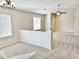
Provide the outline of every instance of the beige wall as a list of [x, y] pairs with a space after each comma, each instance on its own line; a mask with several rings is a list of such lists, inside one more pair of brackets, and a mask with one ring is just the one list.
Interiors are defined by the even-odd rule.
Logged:
[[[2, 47], [10, 44], [18, 41], [19, 39], [18, 35], [19, 37], [19, 30], [23, 28], [28, 29], [32, 29], [33, 28], [32, 21], [33, 16], [37, 15], [39, 14], [35, 14], [27, 12], [20, 11], [14, 10], [4, 9], [0, 8], [0, 12], [2, 13], [6, 13], [11, 14], [12, 18], [11, 20], [12, 22], [12, 29], [13, 33], [12, 37], [8, 37], [0, 39], [0, 49]], [[45, 25], [44, 22], [45, 24], [44, 19], [44, 15], [40, 15], [42, 18], [42, 29], [44, 30]], [[6, 30], [6, 29], [5, 28], [5, 30]]]
[[75, 10], [75, 16], [74, 20], [75, 18], [74, 23], [74, 33], [75, 35], [79, 35], [79, 6], [77, 6]]
[[67, 14], [62, 14], [59, 16], [55, 16], [55, 20], [54, 18], [55, 22], [54, 20], [55, 24], [54, 29], [55, 27], [54, 31], [57, 32], [73, 32], [74, 19], [74, 10], [67, 10], [67, 12], [66, 10]]
[[56, 27], [55, 29], [56, 25], [56, 18], [53, 14], [52, 17], [52, 31], [55, 32], [55, 31]]

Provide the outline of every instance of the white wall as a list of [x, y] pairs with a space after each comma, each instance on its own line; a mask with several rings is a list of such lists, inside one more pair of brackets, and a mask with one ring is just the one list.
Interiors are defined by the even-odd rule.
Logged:
[[20, 41], [29, 43], [34, 45], [39, 46], [46, 48], [51, 49], [51, 32], [50, 31], [48, 32], [36, 31], [23, 30], [20, 30]]
[[50, 31], [51, 23], [51, 13], [47, 13], [49, 14], [46, 14], [45, 21], [45, 29], [46, 31]]

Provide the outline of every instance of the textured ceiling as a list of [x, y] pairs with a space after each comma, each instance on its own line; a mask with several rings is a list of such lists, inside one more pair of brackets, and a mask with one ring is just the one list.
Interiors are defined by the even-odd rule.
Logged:
[[61, 9], [69, 8], [73, 8], [77, 5], [79, 4], [79, 0], [11, 0], [16, 4], [16, 8], [21, 10], [28, 11], [36, 12], [44, 14], [43, 13], [51, 12], [55, 12], [57, 9], [57, 5], [60, 4], [61, 4]]

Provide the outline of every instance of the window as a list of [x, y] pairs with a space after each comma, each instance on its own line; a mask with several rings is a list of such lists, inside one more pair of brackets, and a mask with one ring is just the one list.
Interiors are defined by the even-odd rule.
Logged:
[[41, 17], [40, 16], [36, 16], [34, 17], [33, 18], [33, 30], [37, 30], [41, 29]]
[[0, 13], [0, 38], [7, 37], [7, 36], [11, 36], [12, 34], [11, 21], [11, 15], [8, 14]]

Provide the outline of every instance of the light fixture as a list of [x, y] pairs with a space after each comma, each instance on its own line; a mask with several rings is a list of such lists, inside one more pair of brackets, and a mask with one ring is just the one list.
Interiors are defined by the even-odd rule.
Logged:
[[58, 16], [62, 14], [66, 14], [66, 12], [64, 12], [60, 11], [61, 8], [59, 7], [61, 7], [59, 3], [58, 6], [58, 12], [57, 10], [56, 15], [58, 15]]
[[15, 8], [15, 4], [10, 0], [2, 0], [0, 4], [1, 7], [5, 8], [9, 8], [14, 9]]
[[61, 12], [59, 11], [56, 12], [57, 15], [61, 15]]
[[60, 8], [60, 4], [58, 4], [58, 11], [55, 13], [58, 15], [62, 14], [61, 13]]
[[67, 13], [60, 10], [61, 8], [59, 7], [61, 7], [59, 3], [57, 7], [58, 7], [58, 10], [54, 13], [51, 14], [56, 15], [58, 16], [62, 14], [67, 14]]

